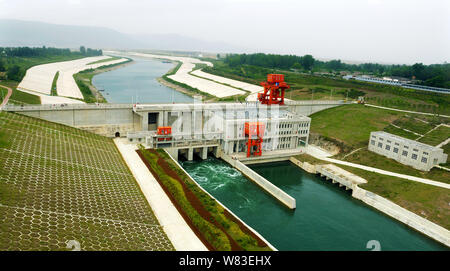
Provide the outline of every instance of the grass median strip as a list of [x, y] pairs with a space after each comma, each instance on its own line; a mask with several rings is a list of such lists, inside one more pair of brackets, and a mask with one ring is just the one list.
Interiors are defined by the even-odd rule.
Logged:
[[146, 150], [141, 146], [138, 152], [144, 162], [158, 181], [185, 220], [204, 244], [211, 250], [229, 251], [244, 250], [257, 251], [270, 249], [264, 242], [255, 235], [231, 214], [206, 193], [200, 189], [196, 183], [191, 180], [185, 172], [174, 163], [165, 151], [160, 149], [156, 150]]

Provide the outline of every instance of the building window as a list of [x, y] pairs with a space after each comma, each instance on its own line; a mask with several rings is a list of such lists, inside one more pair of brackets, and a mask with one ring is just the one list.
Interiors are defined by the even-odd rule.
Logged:
[[381, 141], [385, 140], [384, 139], [380, 137], [379, 140]]
[[426, 163], [427, 163], [427, 158], [426, 157], [422, 157], [421, 162]]
[[409, 147], [408, 146], [404, 146], [404, 149], [409, 149]]
[[395, 143], [396, 146], [399, 146], [399, 143]]
[[371, 140], [371, 144], [374, 145], [375, 145], [375, 141], [373, 140]]
[[394, 153], [398, 153], [398, 151], [399, 149], [394, 147], [393, 151]]
[[382, 143], [379, 142], [378, 145], [379, 148], [382, 148]]
[[407, 151], [403, 151], [402, 154], [403, 156], [407, 156], [408, 154], [408, 152]]
[[415, 154], [413, 153], [411, 158], [415, 160], [417, 160], [417, 156], [418, 158], [417, 154]]
[[386, 150], [390, 150], [390, 145], [386, 145], [385, 148]]
[[389, 140], [387, 140], [388, 143], [393, 143]]
[[423, 152], [424, 155], [428, 155], [428, 153], [427, 152]]
[[413, 149], [413, 151], [418, 152], [418, 149]]

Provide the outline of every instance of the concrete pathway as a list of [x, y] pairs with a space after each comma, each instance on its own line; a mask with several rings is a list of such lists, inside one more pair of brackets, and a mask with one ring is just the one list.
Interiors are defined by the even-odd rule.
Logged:
[[[409, 113], [419, 114], [424, 115], [428, 115], [432, 116], [437, 115], [432, 113], [428, 113], [413, 111], [403, 110], [392, 108], [380, 106], [373, 105], [371, 104], [367, 104], [366, 102], [365, 106], [368, 106], [383, 109], [394, 111]], [[438, 115], [442, 117], [450, 118], [450, 116], [444, 115]]]
[[133, 144], [127, 144], [125, 138], [117, 138], [113, 140], [116, 145], [135, 178], [152, 209], [160, 224], [163, 228], [176, 250], [187, 251], [206, 251], [208, 250], [194, 233], [177, 210], [152, 174], [136, 152], [137, 147]]
[[395, 177], [401, 178], [413, 181], [431, 185], [443, 188], [450, 189], [450, 184], [440, 182], [422, 178], [393, 172], [380, 169], [349, 162], [339, 160], [327, 157], [322, 155], [324, 151], [319, 149], [315, 146], [309, 145], [306, 151], [306, 153], [318, 159], [333, 163], [357, 168], [372, 172]]
[[0, 87], [6, 88], [8, 92], [4, 98], [0, 106], [1, 109], [4, 105], [6, 105], [9, 99], [12, 94], [12, 89], [6, 86], [2, 85], [0, 85]]

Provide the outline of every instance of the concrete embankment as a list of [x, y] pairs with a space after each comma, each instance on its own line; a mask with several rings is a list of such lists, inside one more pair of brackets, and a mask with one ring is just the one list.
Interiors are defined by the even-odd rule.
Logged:
[[257, 184], [267, 192], [279, 201], [286, 206], [291, 209], [296, 209], [296, 200], [285, 192], [261, 176], [248, 167], [238, 160], [232, 159], [229, 155], [222, 154], [221, 158], [225, 161], [231, 165]]
[[[362, 201], [368, 205], [401, 222], [422, 233], [435, 240], [444, 244], [450, 248], [450, 231], [420, 216], [415, 214], [396, 204], [376, 194], [361, 188], [356, 183], [351, 186], [353, 197]], [[314, 165], [307, 162], [303, 162], [293, 157], [289, 160], [294, 164], [306, 171], [313, 174], [317, 174], [320, 169], [323, 165]]]
[[170, 153], [166, 151], [168, 155], [172, 160], [197, 186], [201, 190], [212, 198], [230, 214], [240, 222], [254, 234], [264, 242], [266, 243], [268, 247], [274, 251], [279, 251], [271, 244], [261, 235], [258, 232], [248, 225], [243, 221], [229, 209], [218, 200], [214, 197], [208, 192], [199, 185], [190, 175], [178, 162]]
[[352, 195], [353, 197], [362, 201], [367, 204], [388, 215], [403, 223], [428, 236], [435, 240], [441, 242], [450, 248], [450, 231], [430, 221], [411, 212], [388, 200], [378, 195], [366, 190], [365, 190], [357, 186], [353, 189]]

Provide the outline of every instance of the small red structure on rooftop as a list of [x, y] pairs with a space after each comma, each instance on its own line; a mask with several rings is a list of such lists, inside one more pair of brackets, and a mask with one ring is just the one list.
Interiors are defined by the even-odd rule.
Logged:
[[263, 104], [271, 105], [274, 104], [284, 105], [284, 98], [286, 89], [291, 87], [284, 82], [284, 74], [267, 74], [267, 82], [260, 82], [264, 89], [263, 93], [258, 93], [258, 100]]
[[245, 125], [244, 132], [246, 137], [248, 137], [248, 142], [246, 143], [247, 147], [247, 157], [250, 157], [252, 155], [252, 151], [254, 156], [261, 156], [262, 152], [262, 147], [263, 137], [265, 129], [265, 124], [260, 122], [246, 122]]

